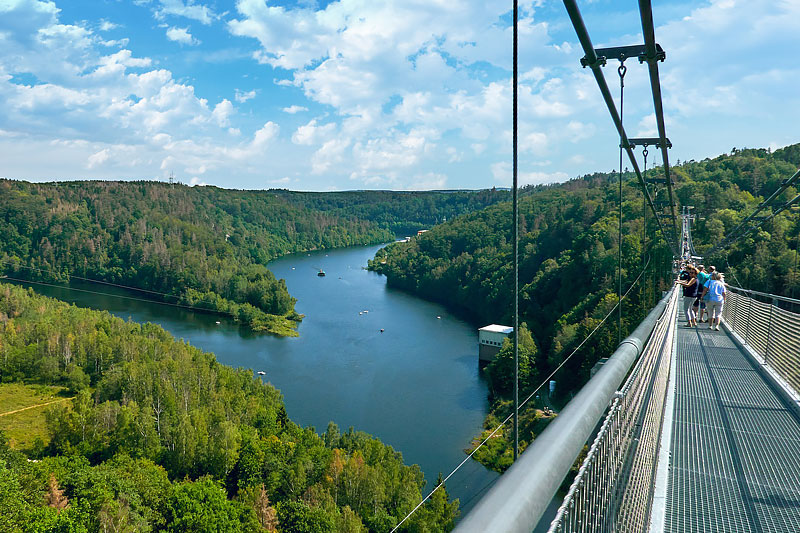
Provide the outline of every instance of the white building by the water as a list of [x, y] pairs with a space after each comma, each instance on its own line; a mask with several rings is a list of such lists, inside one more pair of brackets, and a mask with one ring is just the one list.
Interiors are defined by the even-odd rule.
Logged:
[[504, 340], [510, 336], [513, 331], [513, 327], [495, 324], [492, 324], [479, 329], [479, 362], [484, 363], [488, 363], [492, 361], [501, 348]]

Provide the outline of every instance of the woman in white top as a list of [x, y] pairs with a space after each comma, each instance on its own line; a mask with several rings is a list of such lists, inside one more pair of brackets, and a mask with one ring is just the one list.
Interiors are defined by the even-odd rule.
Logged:
[[709, 314], [709, 329], [714, 329], [718, 331], [723, 307], [727, 292], [725, 286], [723, 273], [714, 272], [709, 280], [706, 284], [703, 295], [709, 295], [706, 303], [706, 307]]

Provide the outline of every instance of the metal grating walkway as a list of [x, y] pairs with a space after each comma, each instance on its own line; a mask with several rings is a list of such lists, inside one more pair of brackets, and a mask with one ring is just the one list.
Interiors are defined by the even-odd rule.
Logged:
[[800, 422], [764, 380], [749, 360], [723, 331], [709, 331], [704, 323], [698, 330], [679, 327], [675, 360], [675, 394], [665, 531], [677, 533], [773, 532], [800, 533]]

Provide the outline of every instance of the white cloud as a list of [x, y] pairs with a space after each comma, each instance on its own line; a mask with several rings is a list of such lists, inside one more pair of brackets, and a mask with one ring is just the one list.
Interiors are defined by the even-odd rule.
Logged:
[[210, 7], [197, 3], [193, 0], [188, 0], [185, 2], [182, 0], [160, 0], [160, 6], [154, 9], [154, 14], [158, 19], [163, 19], [167, 16], [178, 16], [196, 20], [206, 25], [208, 25], [218, 17]]
[[100, 166], [108, 160], [110, 156], [109, 148], [104, 148], [104, 149], [93, 154], [88, 158], [87, 164], [87, 168], [91, 169]]
[[251, 99], [255, 98], [256, 94], [257, 94], [255, 89], [247, 92], [240, 91], [240, 90], [236, 88], [234, 97], [236, 101], [240, 103], [244, 103]]
[[229, 126], [230, 124], [229, 117], [235, 112], [232, 104], [228, 99], [224, 99], [216, 105], [212, 113], [212, 117], [217, 123], [221, 127]]
[[402, 187], [407, 190], [422, 190], [445, 189], [448, 179], [446, 175], [432, 172], [414, 175], [409, 183]]
[[109, 31], [114, 29], [119, 28], [119, 25], [104, 19], [101, 19], [100, 23], [98, 27], [100, 31]]
[[189, 32], [189, 28], [183, 28], [171, 27], [166, 30], [166, 35], [169, 40], [183, 44], [193, 46], [201, 44], [199, 40], [193, 37]]
[[316, 119], [312, 119], [309, 123], [299, 127], [293, 135], [292, 140], [295, 144], [308, 145], [318, 144], [326, 140], [336, 129], [336, 124], [331, 122], [323, 125], [318, 125]]
[[291, 114], [295, 114], [299, 112], [308, 111], [308, 108], [303, 106], [296, 105], [292, 105], [288, 107], [284, 107], [282, 110], [286, 113]]
[[[122, 33], [134, 22], [98, 20], [71, 22], [58, 9], [67, 0], [0, 0], [0, 102], [0, 147], [6, 160], [27, 173], [23, 153], [41, 169], [38, 175], [85, 172], [94, 177], [144, 176], [173, 171], [211, 181], [229, 176], [248, 176], [254, 186], [287, 176], [303, 176], [291, 185], [321, 189], [332, 181], [344, 189], [353, 185], [405, 188], [446, 179], [454, 186], [481, 186], [509, 173], [498, 161], [510, 161], [511, 87], [509, 6], [475, 0], [457, 4], [419, 0], [346, 0], [289, 2], [239, 0], [232, 15], [215, 12], [220, 3], [184, 0], [134, 0], [156, 14], [162, 27], [183, 44], [197, 43], [188, 26], [230, 20], [204, 29], [204, 35], [222, 30], [239, 37], [217, 49], [219, 39], [205, 38], [203, 50], [181, 50], [180, 78], [169, 69], [177, 47], [150, 59]], [[793, 127], [800, 119], [799, 69], [792, 55], [800, 4], [793, 0], [704, 0], [698, 3], [656, 6], [656, 38], [667, 52], [667, 61], [659, 65], [673, 159], [704, 157], [742, 145], [786, 144], [797, 140]], [[579, 68], [580, 49], [564, 14], [530, 0], [521, 5], [519, 111], [520, 169], [531, 183], [615, 166], [617, 139], [590, 70]], [[645, 137], [655, 133], [646, 67], [630, 61], [625, 100], [625, 123], [629, 134]], [[207, 74], [191, 68], [215, 58], [248, 58], [254, 46], [256, 58], [269, 67], [232, 65], [229, 78], [210, 83]], [[636, 41], [638, 20], [624, 26], [590, 27], [600, 47]], [[614, 3], [586, 4], [587, 20], [624, 19]], [[49, 166], [34, 155], [43, 151], [65, 163]], [[608, 67], [606, 76], [616, 96], [616, 71]], [[236, 109], [258, 96], [259, 104]]]
[[326, 172], [333, 167], [341, 167], [345, 160], [345, 154], [352, 142], [350, 138], [334, 138], [325, 142], [322, 147], [313, 154], [312, 159], [312, 173], [318, 175]]
[[[560, 171], [550, 172], [527, 172], [518, 170], [518, 182], [520, 186], [546, 184], [562, 182], [570, 177], [565, 173]], [[512, 168], [510, 162], [498, 162], [491, 165], [491, 171], [495, 181], [505, 186], [511, 186], [513, 181]]]

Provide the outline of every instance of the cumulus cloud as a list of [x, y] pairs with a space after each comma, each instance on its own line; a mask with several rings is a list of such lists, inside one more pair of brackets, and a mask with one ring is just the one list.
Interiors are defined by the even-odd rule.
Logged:
[[[562, 182], [570, 178], [566, 173], [559, 171], [552, 172], [524, 171], [518, 171], [518, 181], [520, 186], [529, 185], [551, 184], [552, 183]], [[503, 186], [512, 186], [513, 176], [511, 163], [507, 162], [497, 162], [491, 165], [491, 171], [495, 181]]]
[[224, 99], [219, 103], [217, 104], [212, 112], [212, 116], [219, 126], [224, 127], [230, 125], [229, 117], [233, 114], [234, 110], [232, 103], [228, 99]]
[[323, 125], [319, 125], [316, 119], [312, 119], [309, 123], [299, 127], [293, 135], [292, 140], [295, 144], [308, 145], [317, 144], [329, 138], [331, 133], [336, 130], [336, 124], [331, 122]]
[[154, 14], [156, 18], [163, 19], [169, 16], [177, 16], [196, 20], [208, 26], [217, 17], [216, 13], [209, 7], [191, 0], [184, 1], [182, 0], [159, 0], [159, 4], [154, 10]]
[[251, 99], [255, 98], [256, 94], [257, 94], [255, 89], [247, 92], [240, 91], [239, 89], [236, 89], [234, 99], [239, 103], [244, 103]]
[[[218, 14], [214, 3], [188, 0], [135, 0], [158, 18], [168, 37], [184, 45], [197, 44], [187, 22], [210, 25], [203, 32], [226, 31], [235, 37], [225, 50], [214, 50], [215, 40], [205, 38], [205, 50], [180, 52], [187, 63], [209, 61], [211, 56], [245, 58], [256, 48], [253, 58], [267, 68], [252, 63], [251, 70], [224, 82], [225, 100], [198, 74], [183, 71], [176, 80], [164, 55], [156, 61], [139, 54], [117, 24], [106, 20], [67, 23], [54, 1], [20, 0], [0, 4], [0, 98], [5, 103], [0, 119], [0, 143], [9, 160], [17, 161], [15, 150], [43, 149], [36, 139], [47, 139], [50, 152], [93, 175], [117, 176], [134, 161], [150, 172], [180, 171], [184, 176], [249, 175], [259, 184], [289, 176], [304, 176], [297, 186], [313, 182], [318, 189], [334, 179], [345, 188], [349, 177], [359, 186], [406, 188], [413, 184], [434, 187], [440, 182], [480, 185], [510, 179], [511, 123], [510, 21], [507, 5], [474, 1], [452, 4], [419, 0], [300, 2], [296, 3], [238, 0], [233, 14]], [[800, 15], [797, 1], [704, 0], [695, 4], [656, 6], [656, 38], [667, 51], [667, 62], [660, 65], [667, 124], [675, 158], [705, 157], [736, 146], [797, 141], [791, 125], [800, 120], [800, 95], [795, 88], [800, 72], [793, 57], [793, 23]], [[579, 67], [580, 50], [564, 14], [545, 7], [540, 0], [527, 0], [521, 3], [519, 111], [520, 171], [531, 184], [613, 166], [618, 141], [590, 71]], [[629, 134], [646, 137], [656, 133], [646, 67], [629, 62], [624, 120]], [[635, 43], [639, 29], [634, 16], [622, 35], [592, 27], [599, 46]], [[591, 21], [623, 16], [614, 5], [590, 3], [582, 5]], [[236, 108], [258, 96], [260, 105]], [[616, 73], [610, 67], [606, 73], [613, 89]], [[99, 34], [114, 30], [112, 41]], [[312, 109], [315, 116], [297, 115]]]
[[114, 29], [119, 28], [119, 25], [104, 19], [101, 19], [100, 23], [98, 27], [100, 31], [109, 31]]
[[282, 110], [286, 113], [291, 114], [295, 114], [299, 112], [308, 111], [308, 108], [303, 106], [295, 105], [293, 105], [288, 107], [284, 107]]
[[192, 46], [199, 45], [200, 41], [194, 37], [189, 32], [189, 28], [183, 28], [171, 27], [167, 29], [166, 34], [167, 38], [171, 41], [177, 42], [181, 44]]
[[108, 160], [110, 156], [110, 152], [108, 147], [89, 156], [87, 163], [87, 168], [91, 169], [100, 166]]

